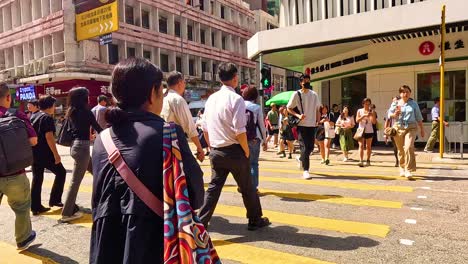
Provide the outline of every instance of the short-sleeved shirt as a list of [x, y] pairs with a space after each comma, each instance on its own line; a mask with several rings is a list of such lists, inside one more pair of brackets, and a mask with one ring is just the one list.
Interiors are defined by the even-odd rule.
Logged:
[[[16, 113], [16, 117], [17, 117], [23, 121], [24, 121], [25, 125], [26, 125], [28, 137], [31, 138], [37, 137], [37, 135], [33, 127], [32, 126], [30, 121], [26, 114], [20, 111], [17, 111]], [[0, 117], [3, 117], [4, 115], [8, 110], [7, 108], [3, 107], [0, 106]], [[16, 175], [20, 174], [25, 172], [25, 170], [21, 170], [21, 171], [7, 175], [0, 175], [0, 177], [4, 177]]]
[[[419, 106], [414, 100], [410, 99], [403, 105], [401, 105], [401, 112], [400, 116], [396, 119], [397, 123], [405, 128], [406, 128], [411, 124], [417, 124], [415, 123], [420, 122], [423, 120], [421, 112], [419, 108]], [[389, 111], [390, 114], [394, 114], [398, 105], [399, 101], [391, 104]]]
[[359, 116], [363, 117], [359, 123], [359, 128], [364, 128], [364, 133], [374, 133], [374, 132], [373, 128], [372, 123], [369, 117], [365, 116], [365, 110], [362, 108], [358, 110]]
[[102, 129], [103, 127], [103, 129], [108, 127], [108, 124], [105, 118], [105, 114], [108, 108], [99, 104], [98, 104], [91, 110], [97, 122]]
[[432, 121], [439, 121], [440, 113], [440, 107], [436, 105], [434, 105], [431, 111]]
[[267, 115], [269, 122], [270, 120], [271, 125], [278, 125], [279, 116], [277, 111], [270, 110]]
[[311, 90], [308, 90], [304, 93], [301, 88], [299, 92], [301, 96], [303, 109], [302, 109], [298, 93], [294, 92], [289, 101], [287, 105], [288, 108], [292, 109], [297, 107], [301, 113], [305, 115], [305, 119], [300, 122], [298, 126], [307, 127], [317, 127], [317, 111], [321, 105], [321, 103], [317, 93]]
[[56, 131], [54, 119], [43, 111], [32, 116], [31, 121], [34, 128], [38, 136], [38, 144], [35, 146], [33, 148], [34, 163], [37, 163], [42, 165], [46, 165], [53, 164], [55, 160], [52, 151], [49, 146], [46, 139], [46, 133], [50, 132], [54, 135]]
[[179, 95], [176, 91], [170, 89], [165, 97], [164, 96], [163, 107], [160, 116], [168, 122], [174, 122], [183, 128], [184, 132], [191, 138], [198, 136], [198, 133], [189, 108], [187, 103], [183, 97]]

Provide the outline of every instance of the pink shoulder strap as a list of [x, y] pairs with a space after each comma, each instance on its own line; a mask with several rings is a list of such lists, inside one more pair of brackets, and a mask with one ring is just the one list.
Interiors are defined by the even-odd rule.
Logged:
[[128, 166], [125, 162], [120, 152], [117, 148], [111, 136], [110, 131], [110, 127], [101, 132], [100, 136], [103, 144], [108, 154], [110, 163], [113, 164], [116, 169], [121, 176], [125, 181], [130, 188], [151, 210], [155, 213], [162, 218], [164, 218], [163, 207], [164, 209], [163, 203], [138, 179], [134, 173]]

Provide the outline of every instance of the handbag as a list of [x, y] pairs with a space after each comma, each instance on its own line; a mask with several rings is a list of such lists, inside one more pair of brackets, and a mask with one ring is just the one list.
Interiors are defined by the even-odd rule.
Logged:
[[59, 131], [57, 138], [57, 144], [61, 145], [62, 146], [70, 147], [72, 144], [74, 139], [73, 136], [71, 128], [71, 123], [69, 119], [64, 119], [63, 124]]
[[342, 128], [337, 126], [335, 126], [334, 133], [335, 131], [335, 135], [340, 135], [342, 131]]
[[110, 128], [103, 131], [100, 135], [104, 146], [109, 156], [109, 160], [114, 166], [133, 192], [156, 214], [164, 219], [164, 263], [167, 264], [190, 264], [201, 263], [200, 260], [204, 263], [211, 264], [222, 264], [208, 234], [204, 226], [190, 205], [190, 201], [186, 178], [183, 170], [181, 166], [181, 153], [179, 149], [177, 135], [174, 123], [165, 123], [163, 130], [163, 186], [164, 202], [158, 199], [136, 176], [123, 159], [121, 154], [112, 139], [110, 132]]
[[364, 128], [358, 128], [353, 138], [356, 140], [360, 140], [363, 136], [364, 130]]
[[[298, 126], [301, 121], [301, 120], [294, 115], [290, 114], [289, 116], [288, 114], [288, 123], [291, 127], [295, 127]], [[303, 113], [303, 109], [302, 98], [299, 90], [298, 89], [297, 93], [299, 97], [301, 108]], [[296, 113], [300, 114], [301, 112], [297, 107], [294, 109]]]
[[325, 122], [324, 126], [325, 130], [325, 137], [330, 139], [335, 138], [335, 129], [332, 125], [331, 127], [329, 122]]

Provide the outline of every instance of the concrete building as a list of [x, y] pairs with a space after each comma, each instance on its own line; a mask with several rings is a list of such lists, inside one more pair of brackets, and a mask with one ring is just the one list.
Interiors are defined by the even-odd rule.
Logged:
[[[439, 68], [441, 8], [444, 3], [447, 8], [447, 40], [441, 45], [446, 49], [445, 106], [446, 119], [452, 124], [446, 132], [450, 142], [468, 141], [468, 116], [467, 112], [468, 78], [468, 16], [466, 12], [466, 0], [308, 0], [282, 0], [280, 11], [280, 28], [258, 33], [248, 41], [249, 58], [257, 59], [261, 56], [265, 63], [311, 74], [313, 87], [319, 94], [323, 103], [329, 105], [335, 104], [348, 105], [355, 109], [361, 106], [361, 100], [366, 97], [370, 97], [377, 107], [379, 122], [383, 124], [383, 118], [390, 104], [392, 96], [397, 95], [398, 88], [405, 83], [413, 89], [412, 96], [420, 105], [425, 120], [424, 127], [428, 135], [431, 128], [431, 120], [430, 111], [433, 105], [433, 98], [440, 96], [439, 91], [440, 82]], [[464, 134], [460, 129], [464, 125]], [[418, 141], [427, 141], [427, 137]], [[383, 135], [380, 130], [379, 137]]]
[[184, 1], [156, 0], [118, 0], [119, 18], [119, 31], [112, 33], [112, 44], [100, 46], [98, 38], [77, 42], [75, 31], [75, 8], [72, 0], [0, 0], [0, 79], [11, 83], [35, 85], [37, 94], [52, 94], [59, 98], [64, 98], [70, 88], [77, 85], [89, 87], [92, 96], [109, 92], [108, 86], [113, 65], [122, 59], [134, 56], [145, 57], [160, 67], [165, 72], [177, 70], [185, 74], [188, 81], [188, 99], [198, 100], [205, 93], [207, 88], [213, 87], [218, 80], [215, 73], [220, 62], [230, 61], [236, 63], [240, 69], [241, 81], [251, 83], [255, 70], [255, 63], [247, 58], [247, 41], [255, 32], [254, 14], [242, 0], [195, 0], [189, 5]]

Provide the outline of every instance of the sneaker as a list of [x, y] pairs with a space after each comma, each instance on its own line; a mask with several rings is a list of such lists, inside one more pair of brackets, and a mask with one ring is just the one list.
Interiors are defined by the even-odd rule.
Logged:
[[402, 168], [400, 168], [400, 174], [399, 172], [400, 177], [405, 177], [405, 170]]
[[292, 159], [292, 154], [289, 154], [288, 159]]
[[312, 177], [308, 171], [304, 171], [303, 174], [303, 178], [307, 180], [312, 179]]
[[34, 231], [32, 231], [29, 237], [24, 241], [17, 244], [17, 250], [22, 251], [27, 249], [32, 243], [36, 238], [36, 232]]
[[62, 223], [67, 223], [74, 220], [81, 218], [83, 215], [83, 213], [79, 212], [74, 213], [72, 216], [62, 216], [62, 217], [59, 221]]
[[399, 167], [399, 162], [396, 162], [394, 166], [395, 167]]
[[364, 165], [363, 161], [360, 161], [358, 164], [359, 167], [364, 167]]
[[322, 159], [320, 163], [321, 164], [325, 164], [325, 160]]
[[412, 173], [410, 171], [406, 170], [405, 169], [404, 175], [407, 179], [408, 178], [412, 177]]
[[366, 162], [366, 166], [371, 166], [370, 160], [367, 160]]
[[296, 160], [298, 164], [297, 164], [299, 169], [303, 168], [302, 167], [302, 163], [300, 159], [300, 156], [296, 156]]
[[252, 221], [249, 220], [248, 226], [248, 230], [250, 231], [254, 231], [261, 228], [271, 225], [271, 223], [268, 218], [264, 217], [260, 218], [258, 220]]
[[42, 207], [37, 210], [32, 210], [32, 214], [35, 216], [42, 214], [46, 212], [50, 211], [50, 208], [47, 208], [43, 206], [40, 206]]
[[55, 207], [53, 206], [63, 208], [64, 204], [61, 202], [57, 202], [59, 203], [49, 203], [50, 208], [51, 207]]
[[330, 160], [328, 159], [326, 159], [325, 162], [326, 165], [329, 165], [330, 164]]
[[348, 160], [347, 156], [346, 158], [345, 156], [343, 159], [343, 162], [347, 162]]

